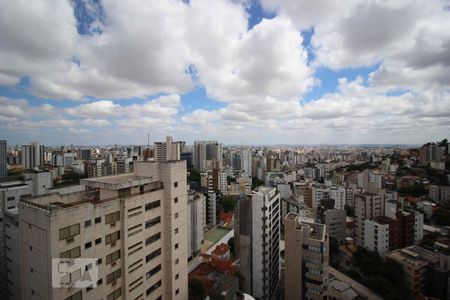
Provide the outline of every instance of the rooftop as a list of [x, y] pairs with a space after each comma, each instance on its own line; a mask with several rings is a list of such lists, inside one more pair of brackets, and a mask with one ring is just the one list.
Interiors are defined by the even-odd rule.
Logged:
[[85, 186], [97, 188], [103, 188], [113, 190], [117, 190], [130, 187], [142, 185], [149, 183], [153, 181], [152, 177], [143, 177], [137, 176], [132, 173], [127, 174], [117, 175], [101, 177], [85, 179], [80, 180], [80, 183]]

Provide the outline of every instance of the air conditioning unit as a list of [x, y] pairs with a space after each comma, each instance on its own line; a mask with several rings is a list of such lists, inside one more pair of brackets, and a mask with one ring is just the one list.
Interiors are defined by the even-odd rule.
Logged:
[[115, 261], [111, 263], [112, 266], [116, 266], [116, 261]]
[[115, 241], [111, 243], [111, 247], [112, 247], [116, 246], [116, 242]]
[[68, 238], [66, 240], [67, 243], [72, 243], [74, 240], [74, 238], [72, 237]]
[[113, 286], [115, 286], [117, 282], [115, 279], [111, 284]]
[[111, 223], [110, 225], [111, 229], [113, 226], [114, 228], [116, 224], [115, 223]]

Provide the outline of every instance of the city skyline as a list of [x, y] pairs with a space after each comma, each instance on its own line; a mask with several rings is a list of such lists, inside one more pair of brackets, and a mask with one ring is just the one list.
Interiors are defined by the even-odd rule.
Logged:
[[146, 144], [148, 131], [155, 142], [171, 135], [190, 144], [200, 136], [205, 140], [219, 140], [227, 145], [336, 144], [410, 144], [419, 145], [431, 140], [442, 140], [450, 131], [449, 50], [450, 22], [448, 4], [440, 0], [427, 1], [405, 0], [395, 2], [354, 0], [343, 3], [325, 0], [312, 3], [307, 1], [244, 0], [184, 1], [145, 1], [133, 6], [126, 1], [84, 1], [35, 2], [25, 5], [20, 1], [4, 2], [0, 14], [0, 87], [0, 129], [8, 145], [25, 144], [35, 140], [45, 145], [83, 145]]

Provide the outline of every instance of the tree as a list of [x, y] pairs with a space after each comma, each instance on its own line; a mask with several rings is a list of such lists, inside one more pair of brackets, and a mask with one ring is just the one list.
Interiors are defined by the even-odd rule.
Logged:
[[23, 174], [25, 170], [23, 169], [25, 168], [19, 167], [15, 167], [17, 168], [13, 168], [8, 171], [8, 175], [11, 176], [19, 176]]
[[201, 282], [196, 278], [189, 278], [188, 283], [188, 295], [189, 299], [196, 300], [204, 300], [206, 296], [206, 291]]
[[264, 186], [265, 184], [265, 182], [261, 180], [260, 180], [256, 177], [252, 177], [252, 187], [255, 188], [259, 186]]
[[192, 168], [188, 170], [189, 174], [188, 178], [187, 179], [188, 183], [191, 182], [196, 182], [200, 183], [201, 181], [200, 177], [200, 173], [196, 170]]
[[230, 212], [234, 211], [236, 204], [236, 200], [231, 196], [222, 196], [221, 200], [221, 204], [222, 210], [226, 212]]
[[450, 210], [441, 207], [437, 210], [435, 218], [436, 224], [446, 226], [450, 226]]
[[339, 243], [335, 238], [331, 237], [329, 239], [329, 244], [330, 254], [329, 252], [330, 260], [330, 264], [333, 266], [339, 266], [338, 258], [339, 248]]

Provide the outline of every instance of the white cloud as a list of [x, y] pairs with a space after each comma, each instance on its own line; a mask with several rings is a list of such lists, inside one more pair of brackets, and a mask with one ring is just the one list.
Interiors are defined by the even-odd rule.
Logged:
[[95, 101], [87, 104], [83, 104], [78, 106], [67, 109], [68, 114], [76, 116], [96, 117], [97, 116], [115, 116], [119, 115], [120, 105], [116, 104], [109, 100], [101, 100], [99, 101]]

